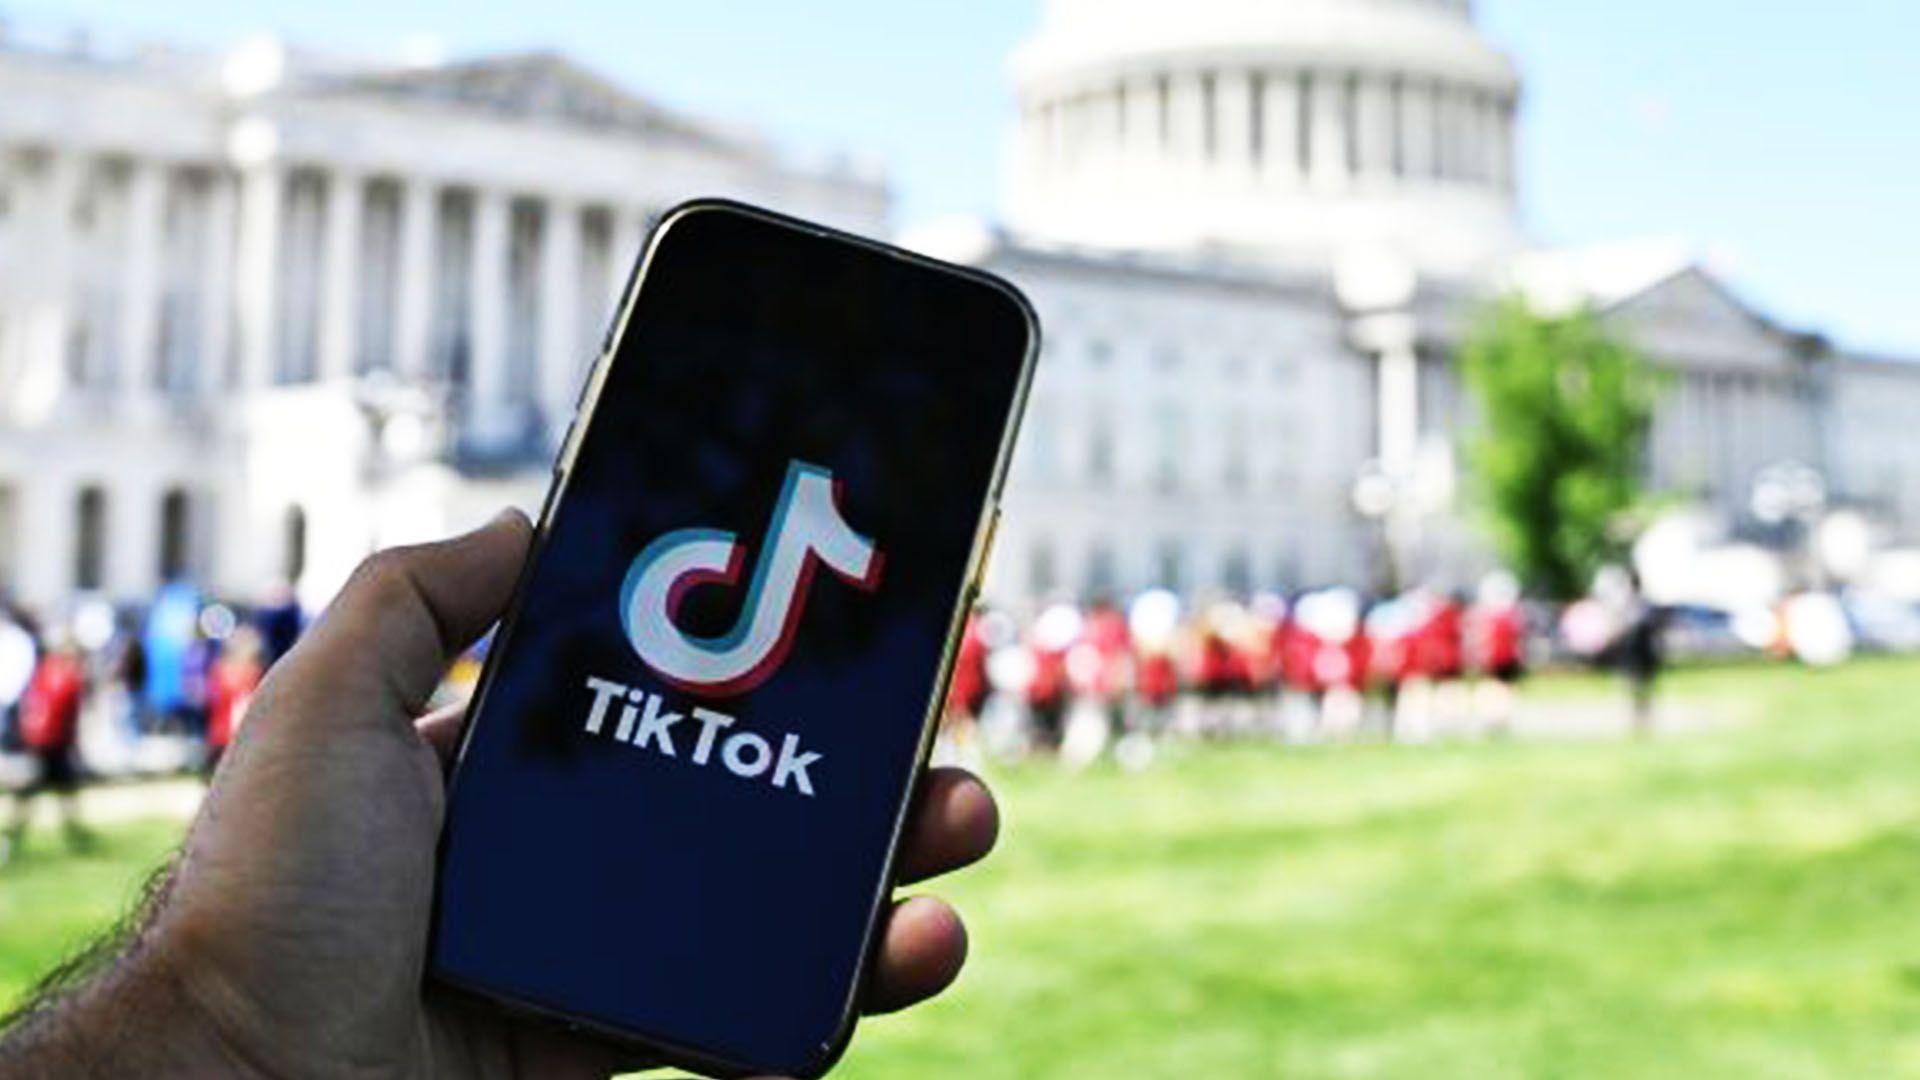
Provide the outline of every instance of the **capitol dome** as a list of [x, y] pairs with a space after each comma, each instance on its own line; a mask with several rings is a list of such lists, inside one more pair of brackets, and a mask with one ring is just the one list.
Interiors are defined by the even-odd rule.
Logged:
[[1515, 114], [1520, 85], [1514, 65], [1478, 33], [1466, 0], [1049, 0], [1041, 27], [1013, 61], [1019, 112], [1007, 207], [1012, 226], [1035, 240], [1098, 248], [1229, 254], [1297, 264], [1325, 264], [1354, 250], [1390, 253], [1429, 273], [1472, 274], [1519, 247], [1514, 168]]

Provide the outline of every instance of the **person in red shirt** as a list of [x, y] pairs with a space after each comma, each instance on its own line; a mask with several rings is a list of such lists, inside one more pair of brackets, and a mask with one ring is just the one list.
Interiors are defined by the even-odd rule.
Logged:
[[76, 757], [80, 717], [86, 689], [85, 667], [79, 651], [71, 641], [59, 640], [39, 659], [21, 702], [20, 739], [37, 766], [34, 780], [15, 794], [13, 820], [4, 839], [0, 839], [0, 864], [21, 848], [35, 796], [50, 792], [58, 802], [69, 848], [83, 850], [91, 840], [81, 821], [77, 798], [79, 779]]
[[1065, 733], [1066, 717], [1073, 689], [1068, 670], [1068, 655], [1081, 638], [1085, 617], [1072, 604], [1060, 603], [1045, 609], [1027, 630], [1027, 647], [1032, 661], [1031, 676], [1026, 687], [1027, 704], [1036, 748], [1049, 752], [1059, 750]]
[[236, 629], [208, 674], [207, 698], [208, 718], [206, 740], [207, 748], [206, 773], [210, 778], [244, 717], [245, 711], [265, 673], [262, 639], [252, 627], [243, 626]]
[[1465, 607], [1465, 599], [1452, 593], [1434, 590], [1428, 619], [1420, 634], [1420, 671], [1430, 681], [1432, 696], [1429, 736], [1461, 731], [1466, 724], [1470, 710], [1469, 690], [1462, 679], [1466, 669], [1463, 626]]
[[954, 670], [950, 683], [947, 705], [945, 712], [948, 725], [956, 729], [969, 726], [978, 717], [987, 697], [989, 686], [987, 667], [988, 648], [982, 628], [982, 615], [977, 611], [968, 615], [956, 654]]
[[1133, 598], [1125, 625], [1125, 641], [1130, 654], [1132, 706], [1128, 711], [1128, 734], [1150, 740], [1157, 739], [1170, 728], [1181, 683], [1178, 655], [1181, 635], [1179, 601], [1170, 591], [1155, 589]]
[[1526, 620], [1518, 582], [1509, 574], [1502, 572], [1489, 575], [1481, 584], [1475, 602], [1467, 617], [1466, 644], [1471, 667], [1480, 680], [1475, 690], [1475, 712], [1486, 733], [1503, 736], [1509, 734], [1517, 702], [1517, 685], [1524, 676]]
[[1111, 601], [1097, 601], [1088, 615], [1081, 641], [1090, 648], [1097, 662], [1092, 665], [1089, 693], [1116, 711], [1124, 700], [1133, 677], [1132, 661], [1133, 644], [1126, 617]]

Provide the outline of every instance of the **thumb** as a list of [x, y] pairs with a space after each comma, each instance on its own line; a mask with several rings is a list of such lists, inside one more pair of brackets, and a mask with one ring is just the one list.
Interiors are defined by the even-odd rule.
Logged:
[[310, 634], [288, 659], [287, 680], [312, 678], [336, 686], [364, 673], [376, 676], [374, 690], [410, 719], [419, 713], [456, 655], [484, 633], [504, 612], [530, 548], [533, 527], [521, 512], [508, 509], [481, 528], [446, 541], [384, 550], [364, 560]]

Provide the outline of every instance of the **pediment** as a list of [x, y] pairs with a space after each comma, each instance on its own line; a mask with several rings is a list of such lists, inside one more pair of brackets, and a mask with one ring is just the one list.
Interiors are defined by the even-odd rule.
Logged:
[[1636, 344], [1665, 362], [1686, 366], [1782, 368], [1796, 367], [1801, 360], [1795, 337], [1744, 303], [1714, 276], [1699, 267], [1687, 267], [1603, 309], [1602, 317]]
[[338, 84], [336, 88], [484, 110], [498, 114], [589, 127], [619, 129], [684, 138], [722, 147], [729, 139], [650, 101], [558, 53], [532, 52], [488, 57], [418, 69], [354, 77]]

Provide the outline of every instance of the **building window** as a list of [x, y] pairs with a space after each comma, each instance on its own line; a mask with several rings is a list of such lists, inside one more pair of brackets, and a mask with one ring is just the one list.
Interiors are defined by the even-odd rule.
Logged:
[[1181, 460], [1185, 438], [1184, 414], [1179, 406], [1172, 402], [1160, 402], [1155, 408], [1153, 418], [1154, 487], [1161, 492], [1171, 492], [1180, 488]]
[[107, 504], [104, 490], [96, 485], [89, 485], [79, 492], [76, 507], [76, 534], [74, 554], [74, 579], [76, 590], [91, 591], [101, 589], [104, 579]]
[[1113, 481], [1115, 448], [1111, 423], [1104, 413], [1097, 413], [1093, 419], [1090, 436], [1087, 471], [1090, 482], [1103, 486]]
[[1238, 493], [1246, 491], [1250, 482], [1250, 473], [1248, 443], [1248, 428], [1245, 416], [1235, 412], [1227, 418], [1225, 434], [1225, 463], [1223, 473], [1223, 483], [1227, 491]]
[[1301, 582], [1299, 546], [1297, 539], [1289, 537], [1283, 549], [1276, 553], [1274, 560], [1274, 580], [1276, 587], [1284, 591], [1297, 588]]
[[1052, 592], [1057, 580], [1057, 571], [1053, 550], [1050, 544], [1044, 540], [1035, 543], [1029, 553], [1029, 582], [1031, 596], [1042, 597]]
[[162, 499], [160, 517], [159, 577], [162, 582], [170, 582], [186, 577], [190, 570], [192, 542], [191, 531], [191, 503], [186, 492], [178, 488], [167, 490]]
[[1228, 592], [1237, 596], [1246, 596], [1253, 591], [1253, 576], [1251, 555], [1245, 549], [1235, 549], [1228, 554], [1223, 567], [1222, 585]]
[[1091, 547], [1088, 558], [1085, 593], [1089, 600], [1112, 600], [1118, 584], [1115, 555], [1111, 546], [1103, 541], [1098, 541]]
[[282, 571], [284, 580], [290, 583], [297, 583], [305, 572], [308, 552], [307, 517], [302, 507], [295, 505], [287, 508], [283, 523]]
[[1017, 458], [1028, 475], [1040, 482], [1051, 484], [1060, 480], [1059, 441], [1051, 405], [1043, 401], [1030, 405], [1017, 452]]
[[1184, 553], [1178, 541], [1169, 539], [1161, 542], [1155, 552], [1155, 577], [1157, 586], [1177, 593], [1184, 589]]

